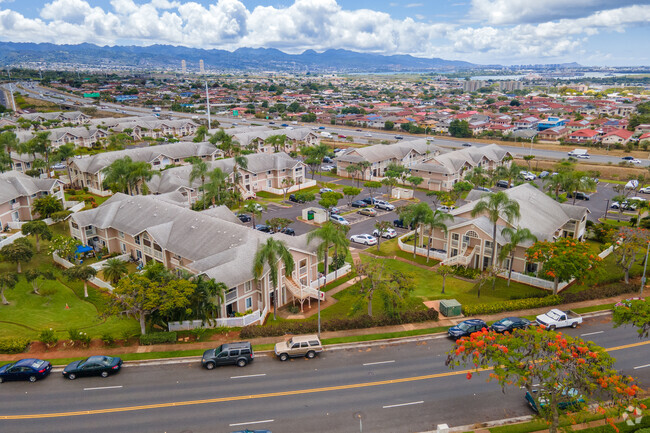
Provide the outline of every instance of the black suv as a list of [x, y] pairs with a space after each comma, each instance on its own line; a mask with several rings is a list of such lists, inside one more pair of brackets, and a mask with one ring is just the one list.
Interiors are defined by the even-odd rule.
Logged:
[[301, 198], [303, 197], [297, 198], [295, 194], [291, 194], [289, 197], [289, 201], [297, 203], [305, 203], [305, 201]]
[[240, 342], [238, 343], [234, 343], [224, 344], [216, 348], [205, 351], [202, 358], [202, 366], [209, 370], [213, 370], [216, 366], [227, 365], [238, 365], [240, 368], [245, 366], [254, 359], [254, 354], [250, 342]]
[[236, 215], [241, 222], [244, 223], [249, 222], [251, 221], [251, 217], [248, 214], [240, 213]]
[[[407, 228], [404, 223], [403, 220], [399, 219], [397, 219], [393, 221], [393, 223], [394, 227], [401, 228]], [[412, 230], [413, 229], [413, 225], [411, 224], [408, 228]]]

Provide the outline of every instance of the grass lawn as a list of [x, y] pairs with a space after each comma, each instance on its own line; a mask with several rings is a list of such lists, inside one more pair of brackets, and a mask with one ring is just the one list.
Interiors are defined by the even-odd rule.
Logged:
[[597, 220], [602, 223], [605, 223], [612, 226], [617, 227], [630, 227], [630, 222], [625, 220], [619, 221], [616, 219], [606, 218], [608, 219], [600, 218]]
[[[106, 196], [104, 197], [100, 196], [90, 193], [86, 193], [81, 190], [77, 190], [76, 194], [72, 195], [67, 192], [65, 194], [65, 201], [84, 201], [93, 197], [98, 206], [110, 198], [110, 196]], [[91, 205], [87, 205], [85, 209], [89, 209], [93, 207], [89, 206]]]
[[396, 237], [395, 239], [381, 241], [379, 252], [375, 247], [368, 249], [369, 253], [376, 255], [388, 257], [396, 256], [423, 265], [432, 267], [439, 263], [439, 261], [430, 256], [429, 262], [426, 261], [426, 257], [418, 255], [414, 258], [412, 253], [409, 253], [401, 250], [398, 245]]
[[[618, 258], [616, 254], [612, 253], [602, 261], [600, 265], [601, 269], [596, 284], [600, 284], [611, 283], [624, 280], [624, 272], [620, 265], [617, 262]], [[588, 290], [594, 285], [594, 282], [588, 279], [576, 283], [569, 287], [564, 292], [573, 293]], [[630, 279], [641, 275], [643, 271], [643, 258], [640, 253], [637, 260], [630, 270]], [[592, 243], [596, 246], [601, 245], [594, 242]]]

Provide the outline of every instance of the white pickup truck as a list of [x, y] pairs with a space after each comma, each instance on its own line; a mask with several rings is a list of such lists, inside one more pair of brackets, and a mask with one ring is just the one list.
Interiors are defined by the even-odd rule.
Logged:
[[545, 314], [539, 315], [536, 318], [537, 324], [543, 326], [549, 330], [554, 330], [558, 328], [569, 327], [575, 328], [583, 321], [582, 317], [578, 314], [570, 310], [568, 311], [564, 311], [557, 309], [553, 309]]

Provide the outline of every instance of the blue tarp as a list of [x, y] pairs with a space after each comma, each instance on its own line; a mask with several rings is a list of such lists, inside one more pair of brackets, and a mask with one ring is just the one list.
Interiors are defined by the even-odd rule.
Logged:
[[75, 255], [88, 252], [93, 251], [93, 248], [89, 246], [83, 246], [81, 245], [76, 248]]

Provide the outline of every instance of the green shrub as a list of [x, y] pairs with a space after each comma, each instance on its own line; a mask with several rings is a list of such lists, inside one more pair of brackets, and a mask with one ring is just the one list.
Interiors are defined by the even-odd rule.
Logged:
[[528, 298], [491, 303], [478, 304], [472, 305], [464, 305], [462, 308], [463, 312], [466, 316], [470, 316], [482, 314], [493, 314], [508, 311], [512, 311], [551, 306], [562, 304], [562, 298], [557, 295], [551, 295], [540, 298]]
[[41, 343], [45, 344], [48, 348], [55, 345], [58, 341], [58, 339], [55, 334], [55, 333], [52, 328], [50, 328], [41, 331], [38, 339]]
[[480, 275], [481, 271], [480, 269], [468, 268], [464, 266], [457, 265], [452, 266], [453, 270], [453, 274], [461, 277], [470, 279], [474, 280]]
[[115, 339], [112, 334], [106, 333], [101, 336], [101, 339], [104, 344], [105, 345], [111, 347], [115, 345]]
[[84, 332], [82, 332], [77, 329], [72, 328], [68, 330], [69, 339], [72, 340], [74, 344], [80, 343], [83, 346], [87, 346], [89, 345], [91, 341], [91, 337]]
[[[561, 295], [563, 302], [566, 303], [580, 302], [590, 300], [608, 298], [638, 291], [638, 287], [630, 284], [618, 283], [613, 284], [608, 284], [589, 288], [589, 289], [574, 293], [565, 293]], [[617, 279], [615, 280], [620, 280], [620, 275]]]
[[140, 344], [143, 345], [163, 344], [168, 343], [175, 343], [177, 340], [177, 332], [155, 332], [157, 333], [145, 334], [140, 336]]
[[300, 308], [298, 306], [292, 305], [288, 307], [288, 311], [293, 314], [296, 314], [300, 312]]
[[28, 339], [19, 337], [0, 338], [0, 353], [15, 354], [24, 352], [27, 348], [30, 343]]
[[[438, 311], [431, 309], [427, 310], [407, 311], [400, 313], [397, 317], [381, 316], [375, 316], [371, 317], [366, 315], [350, 318], [342, 318], [326, 320], [322, 324], [322, 331], [337, 331], [353, 329], [360, 329], [383, 326], [387, 326], [428, 321], [438, 321]], [[245, 339], [260, 337], [270, 337], [281, 336], [287, 334], [305, 334], [317, 332], [317, 321], [303, 321], [301, 322], [283, 322], [276, 325], [261, 327], [263, 326], [252, 325], [242, 328], [240, 334], [240, 338]]]
[[194, 336], [196, 341], [200, 341], [203, 336], [207, 331], [207, 329], [202, 327], [198, 328], [196, 328], [191, 330], [190, 333]]

